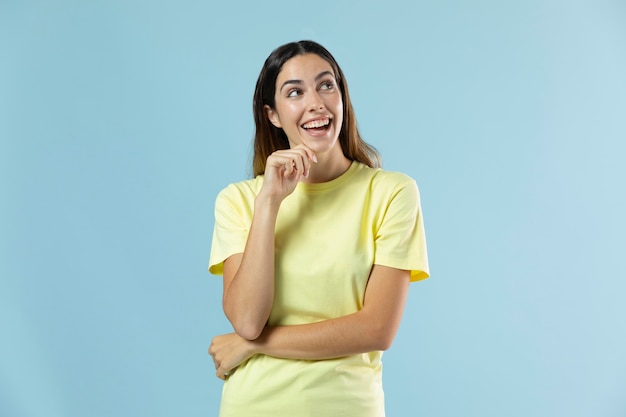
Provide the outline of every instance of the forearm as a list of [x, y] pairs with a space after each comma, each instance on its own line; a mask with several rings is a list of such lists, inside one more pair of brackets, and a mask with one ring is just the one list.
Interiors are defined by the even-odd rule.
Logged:
[[225, 265], [225, 278], [232, 273], [232, 279], [225, 283], [223, 303], [225, 313], [237, 333], [247, 339], [255, 339], [263, 329], [269, 317], [273, 303], [274, 291], [274, 241], [275, 225], [279, 204], [270, 199], [258, 198], [255, 202], [255, 210], [246, 246], [239, 265]]
[[215, 338], [209, 350], [215, 361], [217, 375], [222, 379], [225, 372], [236, 368], [241, 362], [256, 354], [261, 354], [280, 358], [310, 360], [322, 360], [387, 349], [391, 346], [400, 323], [406, 299], [410, 277], [409, 271], [374, 265], [368, 281], [363, 308], [357, 312], [344, 316], [314, 323], [288, 326], [265, 327], [258, 338], [250, 340], [235, 334], [222, 335]]
[[251, 342], [250, 352], [291, 359], [330, 359], [355, 354], [388, 349], [391, 345], [399, 327], [407, 296], [410, 277], [408, 271], [374, 265], [368, 281], [363, 308], [357, 312], [345, 316], [309, 324], [287, 326], [267, 327], [258, 339]]
[[367, 311], [360, 311], [353, 314], [338, 318], [309, 324], [286, 326], [266, 327], [259, 338], [251, 342], [253, 352], [281, 358], [293, 359], [316, 360], [329, 359], [379, 350], [385, 350], [389, 348], [395, 335], [396, 329], [393, 325], [388, 327], [382, 322], [370, 316]]

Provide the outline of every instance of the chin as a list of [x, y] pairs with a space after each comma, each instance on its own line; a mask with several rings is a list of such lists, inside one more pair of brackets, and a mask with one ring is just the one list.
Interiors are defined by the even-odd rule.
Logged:
[[315, 152], [319, 154], [327, 153], [332, 151], [336, 148], [340, 148], [339, 139], [329, 139], [324, 141], [315, 141], [305, 142], [305, 145], [311, 148]]

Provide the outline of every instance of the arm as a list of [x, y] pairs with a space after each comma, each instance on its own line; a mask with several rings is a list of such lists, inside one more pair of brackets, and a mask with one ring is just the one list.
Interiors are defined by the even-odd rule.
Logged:
[[224, 262], [223, 281], [223, 308], [226, 316], [232, 324], [235, 331], [243, 338], [252, 340], [257, 337], [267, 321], [273, 304], [274, 288], [274, 228], [279, 205], [267, 200], [260, 201], [258, 197], [255, 203], [254, 215], [244, 253], [231, 256]]
[[285, 197], [292, 193], [298, 182], [310, 171], [310, 163], [317, 158], [309, 148], [297, 147], [292, 149], [277, 151], [268, 158], [263, 185], [254, 203], [254, 213], [244, 252], [230, 257], [224, 262], [223, 280], [224, 284], [223, 297], [223, 308], [236, 333], [245, 339], [252, 340], [259, 336], [267, 323], [273, 303], [274, 291], [274, 236], [276, 220], [280, 206]]
[[391, 345], [401, 321], [409, 285], [409, 272], [388, 267], [375, 265], [370, 276], [366, 290], [363, 308], [357, 312], [346, 316], [315, 323], [291, 326], [268, 327], [262, 334], [260, 338], [252, 342], [253, 352], [277, 357], [293, 359], [309, 359], [313, 360], [328, 359], [379, 350], [387, 350]]
[[355, 313], [337, 318], [315, 323], [290, 326], [266, 327], [259, 338], [251, 341], [243, 339], [234, 333], [215, 337], [209, 351], [215, 362], [218, 377], [223, 378], [224, 373], [235, 368], [243, 361], [257, 353], [282, 358], [316, 360], [330, 359], [350, 355], [388, 349], [391, 345], [400, 323], [408, 292], [409, 280], [409, 271], [375, 265], [372, 270], [366, 289], [363, 309]]

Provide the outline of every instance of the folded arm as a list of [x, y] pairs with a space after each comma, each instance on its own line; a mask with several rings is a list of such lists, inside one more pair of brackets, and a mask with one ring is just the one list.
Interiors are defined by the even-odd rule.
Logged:
[[266, 327], [256, 340], [247, 340], [234, 333], [215, 337], [209, 351], [215, 361], [217, 377], [223, 378], [225, 373], [235, 368], [243, 361], [256, 354], [260, 354], [289, 359], [319, 360], [336, 358], [350, 355], [388, 349], [391, 345], [401, 321], [409, 286], [409, 271], [401, 270], [384, 266], [374, 265], [366, 289], [363, 309], [352, 314], [315, 323], [287, 326]]

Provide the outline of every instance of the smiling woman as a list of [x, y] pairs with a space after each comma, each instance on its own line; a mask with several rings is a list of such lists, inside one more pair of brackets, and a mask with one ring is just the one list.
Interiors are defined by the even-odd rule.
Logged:
[[318, 174], [318, 178], [312, 178], [311, 182], [320, 182], [336, 176], [347, 169], [350, 161], [344, 156], [338, 139], [343, 120], [343, 105], [340, 91], [336, 85], [335, 79], [331, 66], [327, 61], [315, 54], [310, 53], [293, 57], [284, 64], [276, 80], [277, 90], [273, 107], [267, 104], [263, 106], [267, 113], [267, 117], [275, 127], [284, 131], [291, 149], [302, 145], [312, 151], [319, 160], [333, 162], [331, 169], [314, 169], [314, 173]]
[[225, 381], [220, 416], [343, 416], [384, 417], [381, 353], [391, 346], [402, 317], [409, 282], [427, 278], [429, 273], [418, 189], [414, 180], [404, 174], [382, 171], [377, 152], [360, 138], [344, 75], [331, 54], [320, 45], [307, 40], [278, 47], [268, 58], [258, 79], [254, 97], [255, 133], [254, 179], [229, 185], [216, 197], [215, 224], [209, 271], [224, 276], [223, 309], [235, 332], [215, 337], [209, 349], [218, 377]]

